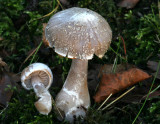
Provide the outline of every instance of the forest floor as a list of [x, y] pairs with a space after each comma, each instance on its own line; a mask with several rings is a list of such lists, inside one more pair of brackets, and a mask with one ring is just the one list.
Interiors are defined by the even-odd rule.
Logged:
[[[91, 9], [104, 17], [110, 25], [113, 34], [112, 39], [111, 46], [102, 59], [95, 56], [92, 60], [89, 61], [88, 70], [88, 83], [91, 100], [91, 106], [88, 111], [86, 118], [82, 122], [80, 118], [75, 121], [75, 123], [92, 124], [160, 124], [160, 69], [159, 71], [160, 64], [160, 1], [154, 0], [122, 0], [124, 1], [116, 0], [59, 0], [61, 4], [55, 0], [27, 0], [1, 0], [0, 3], [0, 78], [0, 123], [3, 124], [27, 124], [35, 124], [40, 123], [50, 124], [69, 123], [65, 121], [60, 122], [58, 119], [54, 109], [46, 116], [41, 114], [35, 108], [34, 103], [37, 99], [33, 90], [27, 92], [21, 85], [20, 76], [23, 69], [32, 63], [39, 62], [47, 64], [51, 69], [54, 75], [53, 84], [49, 90], [54, 100], [56, 95], [60, 90], [67, 76], [71, 63], [71, 59], [59, 56], [55, 53], [53, 49], [49, 48], [43, 44], [43, 24], [48, 22], [49, 18], [57, 12], [72, 7], [79, 7]], [[93, 98], [98, 90], [97, 86], [101, 80], [102, 73], [122, 74], [132, 67], [141, 69], [151, 77], [142, 81], [137, 81], [119, 91], [110, 97], [103, 107], [109, 105], [105, 110], [99, 109], [103, 101], [97, 104]], [[122, 97], [120, 96], [132, 88], [132, 90]], [[135, 80], [139, 77], [137, 74], [134, 80]], [[113, 100], [117, 100], [113, 104]], [[53, 13], [49, 14], [52, 10]]]

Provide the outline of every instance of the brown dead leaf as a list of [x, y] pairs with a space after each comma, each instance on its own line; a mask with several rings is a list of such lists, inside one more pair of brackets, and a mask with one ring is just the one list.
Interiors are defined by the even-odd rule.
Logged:
[[96, 94], [93, 98], [94, 98], [95, 102], [99, 103], [105, 100], [111, 93], [114, 94], [122, 90], [126, 89], [126, 88], [135, 84], [150, 77], [151, 77], [151, 76], [141, 70], [137, 68], [131, 68], [131, 69], [121, 72], [114, 74], [103, 74], [100, 82], [98, 90]]
[[140, 0], [122, 0], [121, 2], [117, 4], [117, 6], [122, 7], [129, 9], [130, 9], [134, 8], [139, 1]]
[[148, 87], [142, 86], [144, 87], [140, 86], [142, 87], [137, 87], [131, 92], [126, 95], [121, 99], [119, 100], [122, 102], [131, 104], [129, 103], [136, 103], [134, 104], [140, 103], [142, 99], [148, 92], [150, 87]]
[[[88, 67], [90, 67], [88, 71], [88, 87], [90, 95], [93, 96], [95, 94], [96, 90], [97, 89], [99, 84], [99, 80], [105, 72], [105, 74], [112, 73], [113, 64], [107, 64], [103, 65], [97, 64], [93, 64]], [[128, 64], [119, 64], [116, 66], [115, 73], [116, 73], [124, 71], [130, 68], [136, 67], [134, 65]]]
[[[152, 84], [151, 85], [152, 79], [151, 77], [150, 79], [144, 80], [141, 84], [141, 86], [137, 85], [135, 89], [128, 93], [119, 100], [119, 102], [127, 103], [130, 104], [130, 103], [134, 104], [141, 103], [143, 99], [144, 101], [149, 91]], [[156, 98], [160, 96], [160, 90], [158, 90], [154, 92], [149, 95], [149, 98]], [[115, 96], [111, 96], [113, 97], [109, 99], [108, 102], [111, 102], [117, 98], [117, 95], [113, 95]], [[153, 87], [153, 89], [157, 87], [159, 84], [160, 83], [156, 82], [155, 83]]]
[[11, 78], [6, 74], [4, 74], [0, 80], [0, 104], [4, 105], [5, 107], [7, 105], [7, 101], [8, 103], [13, 93], [9, 88], [8, 90], [8, 86], [13, 86], [11, 80]]
[[[10, 99], [13, 93], [11, 90], [12, 89], [10, 89], [11, 88], [14, 86], [18, 87], [18, 85], [14, 83], [21, 81], [20, 80], [20, 74], [16, 74], [9, 72], [9, 68], [5, 62], [0, 58], [0, 104], [4, 106], [6, 106]], [[10, 87], [10, 88], [9, 87], [7, 86], [11, 86]]]

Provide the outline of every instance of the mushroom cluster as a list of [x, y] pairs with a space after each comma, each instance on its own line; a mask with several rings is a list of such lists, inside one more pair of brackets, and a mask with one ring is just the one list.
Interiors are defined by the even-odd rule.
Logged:
[[27, 90], [33, 89], [36, 94], [36, 95], [39, 99], [36, 103], [35, 101], [35, 106], [40, 113], [46, 115], [51, 111], [52, 107], [52, 98], [48, 90], [51, 85], [53, 80], [53, 76], [51, 71], [49, 67], [46, 65], [42, 63], [33, 63], [27, 67], [22, 71], [21, 78], [22, 86]]
[[87, 81], [87, 76], [88, 60], [92, 59], [94, 54], [101, 58], [102, 58], [108, 49], [110, 45], [112, 37], [112, 32], [110, 27], [106, 20], [102, 16], [95, 12], [91, 10], [84, 8], [73, 7], [69, 9], [64, 10], [57, 13], [51, 17], [47, 25], [45, 30], [45, 34], [46, 40], [48, 45], [55, 48], [55, 52], [62, 56], [67, 57], [73, 59], [71, 67], [68, 75], [63, 87], [56, 97], [55, 104], [63, 116], [63, 120], [64, 119], [68, 121], [73, 122], [76, 117], [80, 117], [85, 118], [87, 109], [90, 105], [90, 98], [88, 90]]

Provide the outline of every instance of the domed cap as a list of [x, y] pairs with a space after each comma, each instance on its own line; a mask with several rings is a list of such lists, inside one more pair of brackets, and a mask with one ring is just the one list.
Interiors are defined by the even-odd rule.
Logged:
[[102, 58], [105, 53], [108, 49], [110, 45], [112, 37], [112, 33], [111, 29], [109, 25], [103, 17], [97, 13], [88, 9], [84, 8], [72, 7], [74, 8], [67, 9], [59, 12], [52, 16], [47, 25], [45, 31], [46, 38], [50, 47], [55, 47], [55, 52], [65, 57], [71, 58], [86, 59], [84, 60], [92, 59], [95, 53], [98, 57]]
[[53, 79], [53, 76], [51, 71], [49, 67], [46, 65], [42, 63], [34, 63], [30, 65], [22, 71], [21, 75], [21, 79], [22, 85], [25, 89], [29, 90], [32, 89], [31, 78], [34, 76], [38, 76], [41, 80], [40, 84], [41, 83], [43, 83], [47, 90], [49, 88], [52, 83]]

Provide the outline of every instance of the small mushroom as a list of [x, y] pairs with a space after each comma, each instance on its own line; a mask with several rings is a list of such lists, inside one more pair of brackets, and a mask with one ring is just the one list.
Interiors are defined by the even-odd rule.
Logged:
[[55, 52], [62, 56], [67, 57], [73, 59], [71, 67], [68, 75], [63, 87], [56, 97], [55, 104], [61, 113], [67, 121], [73, 122], [75, 118], [79, 116], [83, 118], [86, 116], [86, 112], [90, 104], [90, 100], [87, 83], [87, 76], [88, 60], [92, 59], [95, 53], [101, 59], [108, 49], [110, 45], [112, 37], [112, 32], [110, 27], [107, 22], [102, 16], [95, 12], [91, 10], [84, 8], [72, 7], [74, 8], [67, 9], [57, 13], [51, 17], [47, 25], [45, 30], [45, 34], [46, 40], [48, 45], [55, 48]]
[[53, 80], [53, 76], [51, 71], [49, 67], [47, 65], [40, 63], [34, 63], [30, 65], [22, 71], [21, 78], [22, 86], [27, 90], [33, 89], [36, 94], [36, 95], [39, 99], [36, 103], [35, 101], [35, 106], [40, 113], [46, 115], [48, 115], [52, 108], [52, 98], [48, 90], [51, 85]]

